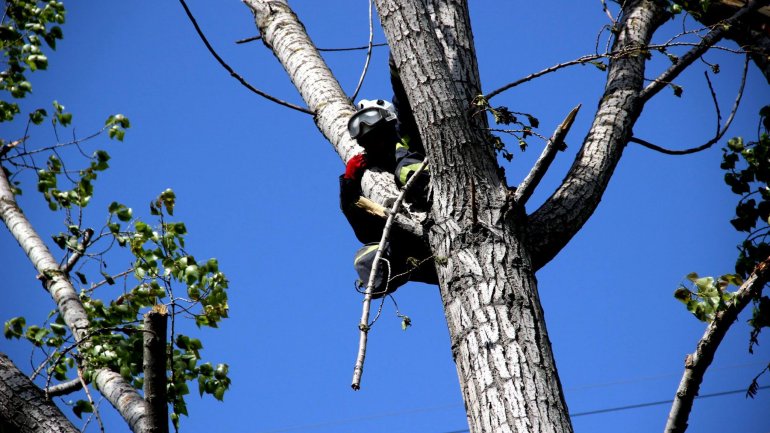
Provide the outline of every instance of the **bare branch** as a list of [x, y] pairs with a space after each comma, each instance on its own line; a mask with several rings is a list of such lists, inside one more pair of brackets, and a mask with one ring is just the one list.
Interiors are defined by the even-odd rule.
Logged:
[[79, 378], [75, 378], [66, 382], [60, 383], [56, 385], [48, 387], [47, 393], [48, 397], [55, 397], [69, 394], [77, 391], [83, 388], [83, 384]]
[[664, 87], [671, 82], [683, 71], [691, 64], [707, 51], [710, 47], [723, 38], [731, 26], [735, 25], [744, 15], [755, 10], [764, 5], [770, 4], [770, 0], [749, 0], [745, 5], [729, 18], [713, 26], [711, 31], [703, 37], [699, 44], [691, 50], [679, 58], [677, 62], [672, 65], [641, 92], [640, 97], [643, 102], [647, 101], [660, 91]]
[[184, 0], [179, 0], [200, 38], [204, 43], [209, 52], [212, 54], [219, 64], [229, 72], [231, 76], [237, 80], [248, 89], [257, 94], [269, 100], [292, 109], [308, 114], [312, 115], [316, 114], [306, 108], [284, 101], [254, 87], [246, 81], [243, 77], [238, 74], [221, 58], [211, 45], [199, 26], [196, 20]]
[[552, 136], [548, 141], [542, 153], [529, 173], [518, 187], [513, 198], [519, 205], [523, 207], [531, 196], [553, 161], [557, 152], [564, 149], [564, 139], [568, 133], [582, 104], [580, 104], [572, 109], [565, 119], [556, 129]]
[[[699, 146], [682, 150], [672, 150], [661, 147], [637, 137], [631, 137], [629, 141], [639, 144], [647, 148], [669, 155], [683, 155], [695, 153], [709, 148], [721, 139], [727, 131], [734, 118], [741, 100], [744, 91], [748, 69], [749, 61], [749, 55], [747, 55], [744, 64], [741, 82], [738, 92], [729, 116], [724, 125], [720, 128], [719, 123], [720, 117], [718, 105], [717, 106], [717, 133], [712, 139]], [[712, 97], [716, 103], [716, 98], [712, 88]], [[711, 88], [710, 80], [709, 87]]]
[[684, 373], [675, 396], [665, 429], [665, 433], [683, 433], [687, 427], [687, 423], [694, 399], [697, 395], [705, 372], [713, 360], [715, 354], [722, 340], [733, 323], [752, 298], [757, 298], [770, 278], [770, 256], [756, 267], [754, 271], [735, 293], [733, 298], [724, 310], [717, 313], [714, 320], [710, 323], [698, 344], [694, 353], [687, 355]]
[[380, 242], [374, 258], [368, 281], [363, 304], [361, 320], [359, 324], [360, 335], [359, 342], [359, 349], [354, 369], [353, 378], [351, 386], [354, 390], [359, 390], [366, 352], [368, 332], [370, 328], [369, 321], [370, 307], [373, 294], [375, 278], [378, 271], [381, 258], [385, 245], [388, 240], [395, 215], [397, 214], [406, 194], [429, 163], [425, 160], [407, 182], [390, 210], [390, 214], [385, 224]]
[[259, 40], [261, 39], [261, 35], [256, 35], [258, 36], [254, 36], [238, 40], [234, 43], [238, 44], [242, 44], [250, 42]]
[[[390, 211], [383, 206], [364, 197], [360, 197], [355, 204], [356, 207], [364, 210], [370, 214], [386, 219], [391, 215]], [[394, 224], [398, 226], [401, 229], [418, 237], [422, 237], [423, 233], [422, 227], [412, 219], [400, 213], [397, 213], [394, 218]]]
[[84, 231], [83, 236], [83, 248], [79, 250], [75, 250], [68, 260], [66, 264], [61, 269], [64, 274], [69, 274], [82, 256], [85, 252], [94, 233], [94, 232], [90, 227]]
[[573, 65], [583, 64], [610, 56], [609, 54], [593, 54], [589, 55], [585, 55], [573, 60], [561, 63], [531, 74], [527, 76], [503, 86], [484, 95], [484, 99], [488, 100], [497, 95], [509, 89], [532, 80], [539, 77]]
[[373, 6], [373, 0], [369, 0], [369, 39], [367, 52], [365, 64], [361, 74], [360, 78], [356, 87], [350, 99], [354, 102], [360, 90], [367, 72], [370, 63], [372, 51], [373, 37], [373, 16], [372, 12]]

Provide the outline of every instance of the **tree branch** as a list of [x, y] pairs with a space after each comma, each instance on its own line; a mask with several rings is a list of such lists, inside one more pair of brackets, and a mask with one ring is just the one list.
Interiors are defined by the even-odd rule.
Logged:
[[548, 141], [542, 153], [529, 173], [518, 187], [515, 193], [514, 198], [518, 205], [523, 208], [545, 174], [553, 161], [557, 152], [564, 149], [564, 139], [568, 133], [582, 104], [580, 104], [574, 108], [570, 112], [560, 125], [556, 129], [552, 136]]
[[428, 163], [426, 159], [410, 178], [404, 186], [401, 192], [390, 210], [390, 214], [383, 229], [383, 233], [374, 258], [366, 289], [362, 310], [361, 320], [359, 324], [360, 335], [359, 336], [359, 348], [354, 370], [351, 387], [355, 390], [359, 390], [365, 360], [368, 332], [370, 328], [369, 319], [371, 301], [373, 296], [374, 284], [379, 267], [382, 253], [389, 238], [391, 228], [393, 224], [394, 218], [398, 213], [400, 207], [408, 191], [427, 166]]
[[763, 288], [770, 278], [770, 256], [756, 267], [754, 271], [735, 293], [733, 299], [724, 310], [717, 313], [714, 319], [707, 328], [703, 336], [698, 343], [694, 353], [687, 355], [685, 363], [685, 370], [672, 405], [665, 429], [665, 433], [681, 433], [686, 430], [689, 416], [694, 400], [698, 393], [704, 374], [713, 360], [715, 353], [728, 330], [751, 299], [756, 298], [761, 294]]
[[[308, 36], [303, 25], [284, 0], [242, 0], [254, 12], [255, 20], [263, 41], [279, 60], [310, 110], [316, 113], [314, 120], [318, 128], [345, 163], [351, 157], [364, 151], [351, 137], [347, 130], [347, 121], [356, 112], [354, 107]], [[377, 203], [381, 204], [392, 202], [399, 194], [391, 173], [367, 170], [362, 180], [362, 191], [364, 196]]]
[[23, 433], [76, 433], [80, 432], [72, 424], [51, 401], [46, 399], [44, 393], [14, 365], [10, 359], [4, 354], [0, 353], [0, 431], [9, 431]]
[[163, 304], [155, 305], [152, 310], [145, 315], [144, 320], [143, 347], [144, 395], [149, 407], [149, 416], [152, 420], [152, 433], [168, 433], [168, 414], [166, 365], [167, 357], [166, 349], [167, 329], [167, 310]]
[[238, 74], [221, 58], [211, 45], [205, 36], [184, 0], [179, 0], [184, 9], [189, 19], [193, 25], [198, 35], [205, 45], [208, 50], [214, 57], [220, 65], [228, 71], [232, 77], [239, 81], [244, 86], [251, 91], [269, 100], [292, 109], [308, 114], [314, 115], [314, 112], [294, 104], [281, 100], [254, 87], [246, 81], [243, 77]]
[[713, 26], [711, 31], [702, 39], [698, 45], [679, 58], [677, 62], [671, 65], [668, 69], [655, 79], [641, 92], [640, 97], [643, 102], [646, 102], [672, 81], [691, 64], [707, 51], [712, 46], [724, 37], [729, 29], [748, 13], [756, 10], [760, 7], [765, 5], [770, 4], [770, 0], [749, 0], [746, 5], [733, 14], [732, 16]]
[[48, 388], [47, 393], [48, 397], [55, 397], [69, 394], [77, 391], [83, 388], [82, 382], [79, 378], [75, 378], [66, 382], [60, 383], [55, 385]]
[[605, 90], [592, 125], [563, 182], [545, 203], [530, 216], [528, 230], [534, 270], [539, 269], [552, 259], [572, 238], [594, 212], [608, 184], [625, 146], [632, 134], [632, 129], [645, 103], [638, 97], [644, 83], [645, 57], [638, 49], [648, 45], [653, 33], [669, 15], [661, 2], [650, 0], [639, 0], [624, 3], [612, 52], [627, 53], [626, 55], [612, 57], [608, 69]]
[[68, 260], [66, 264], [61, 269], [63, 273], [68, 275], [85, 252], [92, 237], [94, 232], [90, 227], [84, 231], [83, 236], [83, 246], [82, 250], [75, 250]]
[[[59, 267], [58, 263], [16, 203], [10, 184], [4, 170], [0, 170], [0, 217], [43, 279], [44, 284], [57, 306], [59, 313], [71, 331], [81, 351], [88, 347], [87, 337], [90, 324], [85, 310], [76, 291]], [[144, 432], [148, 428], [147, 407], [146, 403], [133, 387], [118, 374], [107, 369], [99, 369], [94, 372], [94, 382], [97, 387], [125, 419], [134, 433]]]
[[[717, 104], [717, 132], [713, 138], [700, 146], [682, 150], [672, 150], [661, 147], [637, 137], [631, 137], [629, 141], [639, 144], [647, 148], [669, 155], [683, 155], [695, 153], [709, 148], [721, 139], [727, 131], [734, 118], [741, 100], [744, 91], [748, 69], [749, 61], [749, 55], [747, 55], [744, 63], [744, 67], [741, 81], [737, 95], [729, 116], [724, 125], [720, 129], [719, 120], [719, 109]], [[716, 97], [712, 88], [712, 96], [716, 105]], [[711, 88], [710, 80], [709, 87]]]

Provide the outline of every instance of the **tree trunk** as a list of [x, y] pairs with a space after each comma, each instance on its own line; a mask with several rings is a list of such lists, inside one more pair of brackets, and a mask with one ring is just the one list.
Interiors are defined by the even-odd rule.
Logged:
[[468, 101], [457, 89], [427, 11], [422, 8], [420, 2], [379, 0], [377, 4], [383, 26], [417, 120], [430, 162], [434, 196], [431, 214], [435, 223], [430, 232], [430, 242], [435, 256], [447, 259], [437, 270], [455, 359], [465, 400], [469, 424], [472, 432], [571, 432], [572, 428], [556, 370], [528, 254], [521, 241], [521, 213], [505, 213], [504, 208], [508, 206], [506, 185], [499, 179], [494, 150], [486, 144], [482, 132], [470, 125], [467, 116]]
[[37, 433], [77, 433], [78, 431], [53, 403], [45, 398], [45, 394], [15, 366], [5, 354], [0, 353], [0, 432]]

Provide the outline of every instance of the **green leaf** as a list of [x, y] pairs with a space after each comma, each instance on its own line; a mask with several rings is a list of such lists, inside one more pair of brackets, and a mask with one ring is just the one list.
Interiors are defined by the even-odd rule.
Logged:
[[82, 418], [82, 413], [93, 413], [93, 408], [91, 403], [85, 400], [78, 400], [73, 407], [73, 412], [78, 418]]

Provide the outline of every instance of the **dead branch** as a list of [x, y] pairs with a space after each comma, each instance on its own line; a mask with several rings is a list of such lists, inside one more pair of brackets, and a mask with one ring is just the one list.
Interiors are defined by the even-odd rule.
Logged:
[[556, 129], [552, 136], [548, 141], [542, 153], [529, 173], [518, 187], [514, 196], [514, 200], [523, 207], [531, 196], [553, 161], [557, 152], [564, 149], [564, 139], [568, 133], [582, 104], [580, 104], [573, 108], [563, 121]]
[[[390, 210], [375, 202], [365, 197], [361, 196], [354, 205], [370, 214], [377, 216], [383, 219], [387, 219], [391, 214]], [[423, 233], [422, 227], [412, 219], [400, 213], [395, 215], [393, 223], [401, 229], [418, 237], [422, 237]]]
[[679, 58], [677, 62], [673, 64], [657, 78], [640, 92], [640, 97], [643, 102], [647, 101], [660, 91], [665, 86], [673, 81], [677, 76], [702, 55], [712, 46], [717, 42], [723, 38], [731, 26], [735, 25], [738, 20], [748, 13], [770, 3], [770, 0], [749, 0], [745, 5], [729, 18], [714, 25], [709, 33], [703, 37], [701, 41], [692, 49]]
[[685, 370], [675, 396], [665, 429], [665, 433], [681, 433], [685, 431], [688, 425], [687, 423], [694, 399], [698, 394], [699, 388], [706, 371], [713, 360], [716, 351], [730, 327], [752, 298], [756, 298], [770, 278], [770, 256], [756, 267], [754, 271], [735, 293], [733, 298], [724, 310], [717, 313], [715, 317], [698, 343], [694, 353], [687, 355], [685, 362]]
[[198, 35], [208, 50], [221, 66], [230, 73], [231, 76], [237, 80], [248, 89], [256, 94], [276, 103], [307, 114], [313, 115], [316, 114], [306, 108], [284, 101], [254, 87], [249, 83], [240, 75], [233, 70], [218, 54], [211, 45], [199, 26], [196, 20], [184, 0], [179, 0], [185, 11], [187, 16], [193, 25]]
[[406, 194], [417, 179], [428, 165], [428, 161], [425, 160], [407, 182], [390, 210], [390, 214], [383, 230], [382, 237], [375, 255], [368, 281], [363, 304], [361, 320], [359, 324], [360, 335], [359, 342], [359, 349], [354, 369], [353, 378], [351, 386], [354, 390], [359, 390], [366, 352], [368, 332], [370, 328], [369, 317], [371, 302], [373, 294], [375, 278], [378, 270], [382, 252], [389, 237], [390, 231], [393, 224], [394, 218], [397, 213]]
[[709, 148], [721, 139], [727, 131], [734, 118], [743, 95], [745, 86], [749, 63], [749, 55], [747, 55], [744, 64], [741, 82], [732, 109], [724, 125], [720, 128], [719, 124], [721, 116], [713, 89], [709, 80], [709, 85], [717, 110], [717, 132], [714, 137], [705, 143], [699, 146], [682, 150], [672, 150], [664, 148], [637, 137], [631, 137], [629, 141], [639, 144], [647, 148], [669, 155], [683, 155], [696, 153]]

